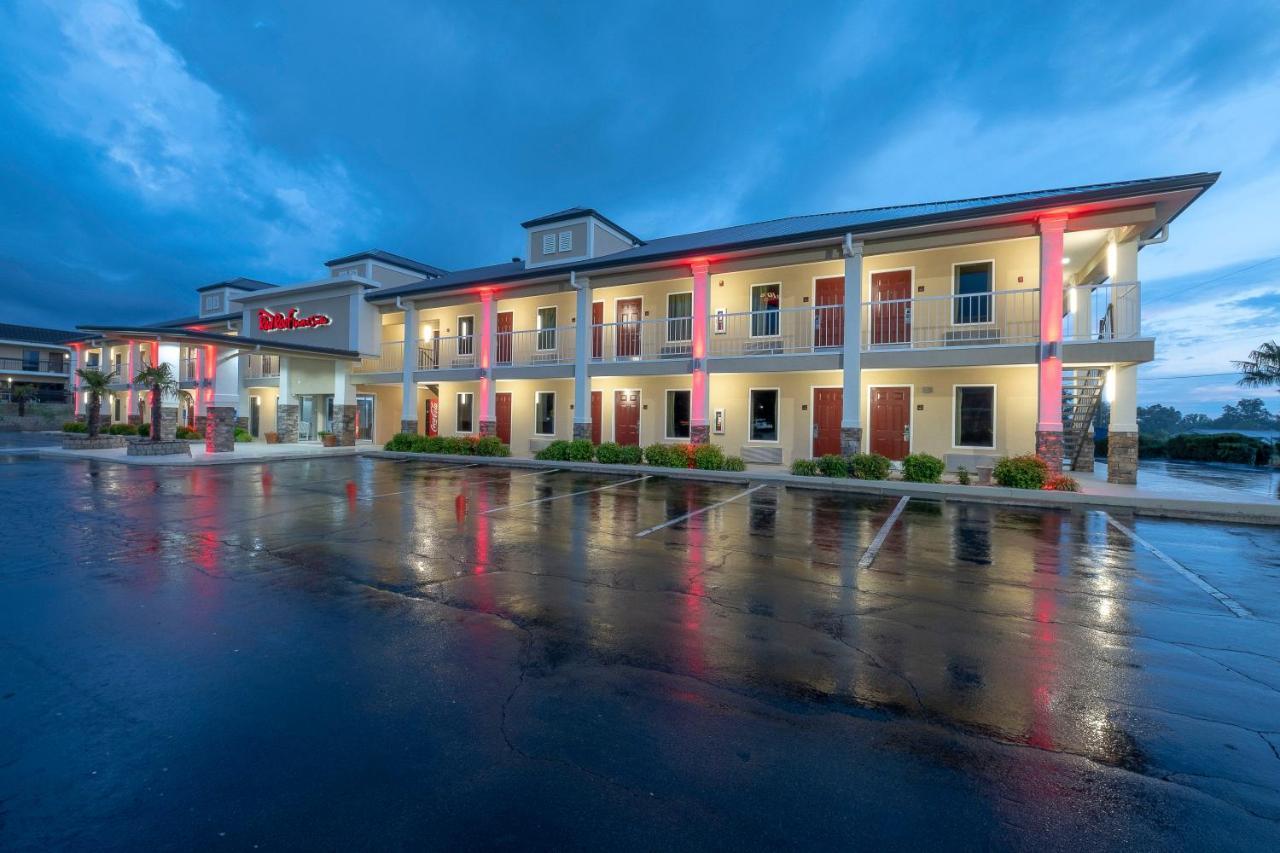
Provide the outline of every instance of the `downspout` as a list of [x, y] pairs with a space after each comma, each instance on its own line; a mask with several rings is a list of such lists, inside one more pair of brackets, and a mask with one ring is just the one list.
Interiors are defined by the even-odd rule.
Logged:
[[1153, 237], [1139, 239], [1138, 244], [1139, 249], [1149, 245], [1165, 243], [1169, 238], [1169, 227], [1167, 224], [1162, 226]]

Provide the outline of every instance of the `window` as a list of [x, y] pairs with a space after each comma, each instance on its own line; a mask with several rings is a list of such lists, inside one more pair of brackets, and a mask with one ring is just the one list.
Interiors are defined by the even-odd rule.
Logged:
[[555, 436], [555, 392], [536, 392], [535, 397], [535, 418], [534, 431], [536, 435]]
[[56, 373], [65, 373], [67, 369], [65, 353], [59, 352], [50, 352], [48, 356], [48, 371]]
[[116, 422], [120, 422], [123, 420], [121, 411], [122, 407], [121, 405], [122, 401], [119, 396], [115, 396], [113, 401], [114, 405], [114, 409], [113, 420]]
[[86, 367], [96, 369], [100, 368], [100, 353], [95, 351], [96, 352], [90, 352], [86, 354]]
[[666, 426], [665, 436], [672, 439], [679, 438], [688, 439], [690, 435], [690, 420], [691, 392], [687, 390], [667, 390], [666, 395]]
[[22, 370], [27, 371], [39, 371], [39, 358], [40, 354], [38, 350], [24, 350], [22, 357]]
[[954, 303], [953, 322], [957, 324], [988, 323], [993, 321], [993, 266], [991, 262], [960, 264], [953, 267], [953, 291], [955, 296]]
[[555, 350], [557, 343], [557, 308], [553, 307], [543, 307], [537, 309], [537, 347], [539, 351]]
[[543, 234], [542, 241], [542, 254], [547, 255], [554, 254], [556, 251], [556, 235], [552, 233]]
[[559, 252], [568, 252], [572, 250], [572, 231], [564, 231], [559, 233]]
[[667, 339], [671, 342], [684, 342], [692, 340], [692, 318], [693, 314], [692, 293], [672, 293], [667, 295]]
[[116, 353], [113, 357], [113, 369], [117, 374], [121, 374], [123, 365], [122, 360], [122, 354]]
[[470, 433], [474, 431], [473, 416], [473, 394], [469, 392], [462, 392], [457, 394], [456, 421], [456, 431], [460, 433]]
[[955, 386], [955, 405], [954, 446], [961, 447], [994, 448], [994, 424], [995, 390], [994, 386]]
[[774, 389], [754, 389], [749, 392], [750, 396], [750, 441], [778, 441], [778, 391]]
[[756, 337], [778, 335], [780, 330], [780, 285], [775, 284], [754, 285], [751, 290], [751, 336]]
[[459, 355], [472, 355], [474, 352], [474, 317], [470, 316], [460, 316], [458, 319], [458, 333], [459, 337], [457, 349]]

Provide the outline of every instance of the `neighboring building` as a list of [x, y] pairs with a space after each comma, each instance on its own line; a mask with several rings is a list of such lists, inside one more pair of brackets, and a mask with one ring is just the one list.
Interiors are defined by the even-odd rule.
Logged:
[[[527, 259], [453, 272], [374, 250], [329, 261], [329, 277], [283, 288], [240, 279], [201, 288], [200, 314], [154, 327], [87, 326], [96, 338], [79, 355], [111, 361], [161, 359], [174, 363], [190, 396], [190, 420], [198, 420], [209, 406], [231, 407], [255, 434], [276, 431], [284, 441], [313, 440], [321, 429], [351, 440], [384, 441], [397, 431], [500, 436], [517, 455], [528, 455], [558, 437], [625, 443], [714, 442], [754, 463], [786, 464], [796, 458], [867, 449], [896, 459], [923, 451], [971, 468], [1002, 455], [1035, 452], [1078, 469], [1092, 467], [1092, 441], [1084, 441], [1100, 398], [1110, 394], [1110, 478], [1132, 483], [1137, 468], [1136, 367], [1154, 357], [1154, 340], [1142, 331], [1138, 249], [1168, 239], [1167, 225], [1217, 180], [1216, 173], [1199, 174], [791, 218], [645, 241], [590, 208], [575, 208], [524, 222]], [[107, 405], [115, 418], [142, 405], [136, 390], [122, 385]]]
[[36, 388], [41, 402], [61, 403], [70, 400], [67, 393], [71, 377], [71, 344], [88, 336], [81, 332], [0, 323], [0, 398], [8, 401], [13, 385], [29, 385]]

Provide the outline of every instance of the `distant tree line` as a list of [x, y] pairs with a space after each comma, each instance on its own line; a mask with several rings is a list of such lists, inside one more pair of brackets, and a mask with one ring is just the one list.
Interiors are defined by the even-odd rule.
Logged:
[[1201, 413], [1184, 414], [1174, 407], [1161, 404], [1137, 408], [1137, 417], [1140, 434], [1154, 438], [1165, 438], [1200, 428], [1231, 430], [1257, 430], [1272, 431], [1280, 435], [1280, 415], [1273, 414], [1269, 411], [1261, 398], [1248, 398], [1224, 406], [1221, 415], [1215, 418]]

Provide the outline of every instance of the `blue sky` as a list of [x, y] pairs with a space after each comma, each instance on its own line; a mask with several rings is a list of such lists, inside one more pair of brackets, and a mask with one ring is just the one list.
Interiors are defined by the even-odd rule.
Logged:
[[1205, 170], [1223, 170], [1222, 181], [1175, 224], [1169, 244], [1143, 250], [1144, 322], [1158, 337], [1158, 361], [1144, 370], [1143, 400], [1210, 412], [1241, 395], [1229, 376], [1174, 378], [1223, 371], [1261, 340], [1280, 337], [1280, 10], [1276, 3], [1200, 4], [1063, 3], [1052, 15], [1030, 16], [1026, 4], [971, 4], [810, 2], [797, 14], [771, 3], [543, 3], [307, 2], [136, 0], [8, 0], [0, 15], [0, 318], [55, 327], [102, 320], [151, 320], [193, 312], [195, 286], [239, 274], [280, 282], [314, 277], [328, 258], [375, 245], [451, 269], [499, 261], [521, 252], [520, 220], [575, 204], [594, 205], [644, 237], [780, 216]]

